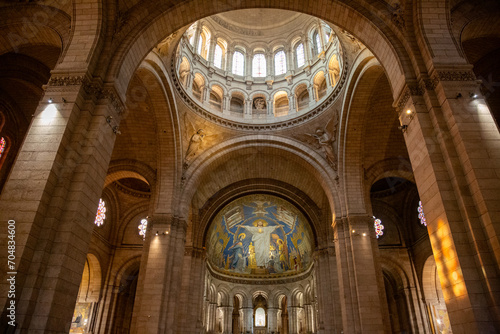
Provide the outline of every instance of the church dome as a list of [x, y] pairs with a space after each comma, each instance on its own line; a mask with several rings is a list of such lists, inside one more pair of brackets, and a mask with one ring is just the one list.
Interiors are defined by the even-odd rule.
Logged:
[[228, 276], [246, 278], [279, 278], [299, 275], [307, 272], [312, 266], [312, 254], [314, 250], [314, 238], [310, 225], [300, 210], [289, 202], [281, 198], [266, 194], [253, 194], [238, 198], [225, 206], [214, 218], [208, 231], [206, 241], [207, 255], [209, 267], [212, 271]]
[[303, 14], [280, 10], [241, 10], [216, 15], [197, 21], [186, 30], [180, 41], [176, 55], [174, 79], [177, 83], [176, 87], [182, 91], [181, 96], [200, 114], [205, 115], [210, 114], [210, 118], [223, 125], [237, 127], [242, 124], [265, 125], [287, 122], [295, 124], [319, 114], [335, 101], [345, 79], [346, 67], [342, 46], [336, 32], [338, 29], [317, 18]]

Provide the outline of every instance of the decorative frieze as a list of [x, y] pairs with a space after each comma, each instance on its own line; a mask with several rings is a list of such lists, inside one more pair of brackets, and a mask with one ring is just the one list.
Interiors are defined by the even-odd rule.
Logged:
[[463, 71], [437, 71], [437, 77], [439, 81], [473, 81], [477, 80], [472, 70], [467, 70]]
[[47, 86], [52, 87], [61, 87], [82, 86], [84, 91], [88, 98], [90, 98], [96, 101], [101, 100], [108, 100], [119, 115], [123, 114], [124, 106], [121, 100], [118, 96], [114, 88], [115, 87], [103, 87], [103, 85], [96, 80], [92, 81], [84, 75], [66, 76], [60, 76], [54, 75], [50, 78]]

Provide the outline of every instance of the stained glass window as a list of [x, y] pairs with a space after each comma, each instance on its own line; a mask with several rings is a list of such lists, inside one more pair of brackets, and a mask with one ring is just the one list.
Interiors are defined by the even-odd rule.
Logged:
[[265, 77], [266, 75], [266, 62], [264, 54], [255, 54], [252, 63], [252, 76], [255, 77]]
[[419, 205], [417, 211], [418, 209], [418, 216], [422, 225], [427, 226], [426, 220], [423, 209], [422, 203], [423, 202], [419, 201]]
[[223, 52], [221, 47], [217, 44], [215, 47], [214, 56], [214, 66], [218, 68], [222, 68], [222, 60]]
[[296, 51], [297, 67], [300, 67], [304, 65], [305, 63], [304, 47], [302, 43], [301, 43], [297, 46]]
[[374, 227], [377, 239], [381, 236], [383, 235], [383, 231], [384, 227], [382, 224], [381, 220], [375, 217], [373, 217], [374, 219]]
[[0, 158], [1, 158], [6, 148], [6, 141], [4, 137], [1, 137], [0, 140]]
[[286, 71], [286, 58], [285, 53], [284, 51], [280, 51], [275, 54], [275, 75], [280, 75], [285, 73]]
[[237, 51], [234, 53], [233, 60], [233, 70], [232, 68], [233, 74], [243, 76], [244, 74], [244, 56], [241, 52]]
[[144, 240], [146, 236], [147, 226], [148, 222], [147, 219], [141, 219], [140, 224], [139, 223], [138, 228], [139, 232], [138, 232], [141, 237], [142, 235]]
[[99, 201], [98, 209], [96, 215], [95, 221], [95, 225], [99, 226], [103, 225], [104, 221], [104, 220], [106, 217], [105, 212], [106, 214], [106, 208], [105, 201], [101, 198]]

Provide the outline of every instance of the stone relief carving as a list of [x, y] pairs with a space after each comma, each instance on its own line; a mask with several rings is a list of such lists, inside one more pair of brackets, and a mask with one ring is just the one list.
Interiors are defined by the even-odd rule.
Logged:
[[[296, 137], [300, 140], [307, 143], [311, 146], [317, 151], [320, 152], [334, 170], [337, 171], [337, 156], [335, 152], [335, 145], [337, 133], [338, 123], [338, 111], [335, 111], [333, 116], [330, 120], [325, 127], [316, 129], [315, 133], [305, 133]], [[328, 129], [332, 129], [329, 131]]]
[[400, 30], [404, 30], [406, 25], [405, 22], [404, 14], [404, 10], [399, 3], [396, 3], [393, 9], [392, 20], [392, 21]]
[[184, 122], [186, 134], [190, 133], [192, 134], [189, 138], [189, 143], [186, 152], [184, 160], [184, 169], [186, 169], [193, 160], [204, 150], [207, 145], [212, 143], [218, 136], [213, 134], [211, 135], [207, 134], [203, 128], [197, 127], [188, 119], [187, 112], [184, 116]]
[[89, 78], [83, 75], [77, 76], [59, 76], [55, 75], [49, 79], [48, 86], [55, 87], [66, 87], [82, 85], [83, 88], [88, 97], [97, 100], [108, 100], [119, 115], [123, 114], [124, 106], [121, 100], [116, 93], [113, 88], [106, 87], [102, 87], [102, 84], [96, 82], [92, 82]]

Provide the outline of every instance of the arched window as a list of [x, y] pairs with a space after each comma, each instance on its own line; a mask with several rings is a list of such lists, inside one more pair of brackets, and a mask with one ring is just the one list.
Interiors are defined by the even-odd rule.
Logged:
[[218, 43], [215, 47], [214, 56], [214, 66], [218, 68], [222, 69], [222, 62], [223, 52], [221, 47]]
[[139, 235], [143, 237], [144, 240], [146, 236], [147, 227], [148, 223], [148, 220], [146, 219], [141, 219], [140, 224], [138, 226], [138, 231]]
[[321, 46], [321, 42], [320, 37], [317, 31], [316, 31], [313, 36], [313, 50], [315, 55], [316, 55], [320, 54], [322, 49]]
[[6, 149], [7, 143], [5, 138], [3, 137], [1, 137], [0, 140], [0, 158], [1, 158]]
[[241, 52], [237, 51], [234, 53], [233, 60], [233, 66], [232, 70], [233, 74], [241, 76], [245, 75], [244, 74], [244, 56]]
[[282, 50], [276, 53], [274, 58], [275, 60], [275, 75], [280, 75], [286, 73], [286, 59], [285, 52]]
[[266, 324], [265, 314], [265, 310], [261, 307], [260, 307], [256, 309], [255, 314], [255, 326], [258, 327], [264, 327]]
[[298, 68], [304, 65], [305, 64], [305, 60], [304, 47], [303, 43], [301, 43], [296, 47], [295, 54], [296, 52], [297, 68]]
[[106, 217], [105, 212], [106, 214], [106, 208], [105, 201], [101, 198], [99, 201], [98, 209], [96, 215], [95, 222], [94, 222], [98, 227], [104, 224], [104, 220]]
[[255, 77], [265, 77], [266, 75], [266, 62], [264, 54], [260, 53], [259, 54], [255, 54], [253, 59], [252, 66], [252, 76]]

